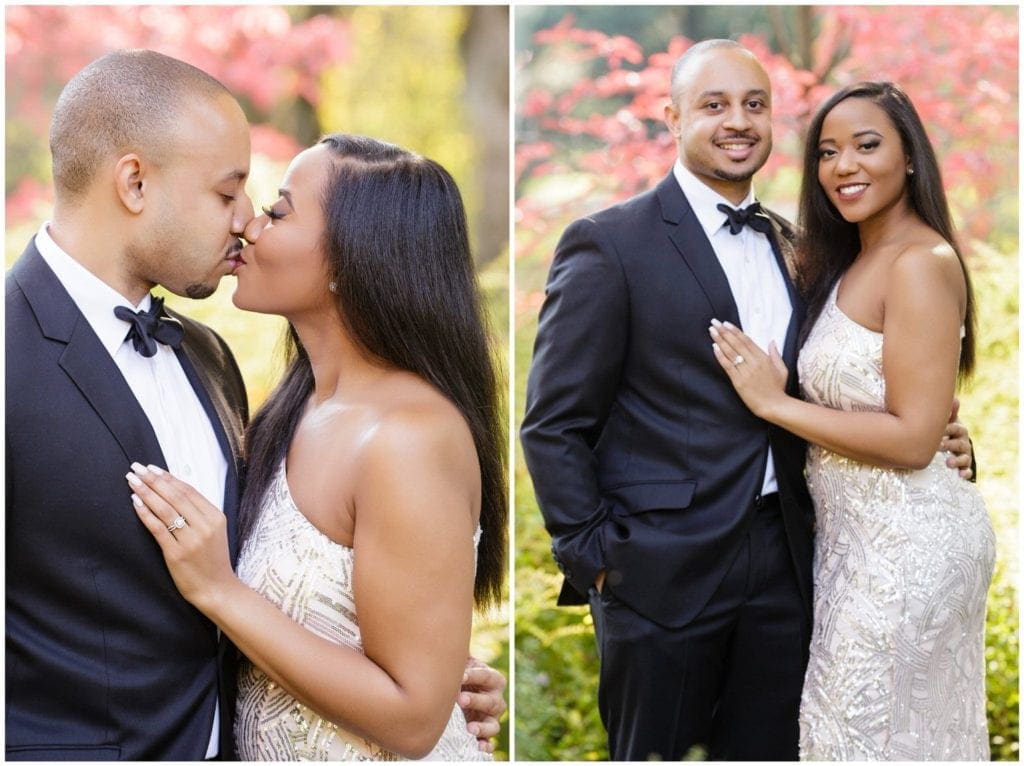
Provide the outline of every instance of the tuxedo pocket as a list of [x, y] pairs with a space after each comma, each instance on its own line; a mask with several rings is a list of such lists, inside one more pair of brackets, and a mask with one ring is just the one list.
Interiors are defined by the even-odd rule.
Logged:
[[618, 486], [607, 490], [605, 494], [613, 500], [612, 508], [613, 514], [622, 517], [631, 516], [656, 510], [679, 509], [687, 508], [692, 502], [696, 486], [696, 480], [674, 480], [672, 481], [659, 481], [637, 482]]

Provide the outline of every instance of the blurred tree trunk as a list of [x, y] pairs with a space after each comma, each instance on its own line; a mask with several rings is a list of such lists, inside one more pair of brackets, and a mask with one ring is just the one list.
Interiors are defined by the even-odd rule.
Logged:
[[691, 7], [687, 5], [675, 5], [665, 7], [663, 21], [665, 25], [664, 29], [673, 30], [673, 34], [685, 34], [690, 25], [691, 19]]
[[[308, 147], [314, 144], [322, 133], [314, 105], [298, 94], [290, 100], [282, 99], [271, 114], [271, 121], [276, 127], [295, 138], [301, 146]], [[298, 25], [318, 14], [330, 14], [331, 8], [308, 6], [290, 6], [288, 10], [294, 24]]]
[[475, 252], [478, 265], [484, 264], [499, 256], [508, 245], [509, 215], [509, 53], [508, 49], [509, 23], [507, 6], [486, 5], [470, 7], [468, 22], [459, 45], [465, 66], [465, 98], [466, 112], [473, 125], [473, 132], [479, 141], [478, 161], [475, 170], [476, 186], [482, 202], [475, 220], [469, 223], [475, 242]]
[[806, 5], [789, 8], [774, 6], [768, 8], [768, 16], [781, 53], [797, 68], [810, 69], [813, 63], [813, 49], [812, 20], [814, 12], [813, 6]]
[[768, 16], [779, 51], [783, 55], [796, 67], [814, 72], [820, 81], [827, 80], [831, 72], [849, 53], [851, 42], [848, 32], [841, 34], [838, 42], [827, 59], [816, 61], [814, 48], [815, 36], [815, 22], [818, 12], [814, 6], [805, 5], [787, 8], [772, 6], [768, 8]]

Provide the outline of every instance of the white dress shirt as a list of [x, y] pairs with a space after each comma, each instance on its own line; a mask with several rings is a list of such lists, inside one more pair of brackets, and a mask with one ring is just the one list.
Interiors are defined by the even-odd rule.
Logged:
[[[37, 249], [90, 325], [120, 371], [152, 426], [170, 472], [193, 486], [211, 503], [222, 510], [228, 465], [208, 416], [171, 347], [157, 342], [158, 352], [151, 358], [143, 357], [126, 338], [131, 324], [114, 316], [114, 306], [125, 306], [136, 311], [150, 309], [151, 298], [148, 293], [138, 306], [133, 306], [121, 295], [60, 248], [48, 234], [48, 222], [43, 224], [35, 239]], [[217, 756], [219, 744], [219, 700], [215, 712], [207, 758]], [[128, 456], [132, 460], [141, 460], [141, 456]], [[122, 470], [127, 473], [131, 466], [125, 465]]]
[[[767, 236], [746, 226], [736, 235], [730, 234], [726, 215], [716, 207], [723, 203], [734, 208], [743, 208], [755, 202], [753, 188], [738, 206], [727, 200], [700, 180], [677, 160], [674, 167], [674, 175], [708, 238], [727, 279], [743, 329], [756, 345], [767, 352], [769, 342], [774, 340], [781, 354], [792, 313], [792, 308], [785, 282]], [[761, 495], [778, 491], [772, 453], [769, 447]]]

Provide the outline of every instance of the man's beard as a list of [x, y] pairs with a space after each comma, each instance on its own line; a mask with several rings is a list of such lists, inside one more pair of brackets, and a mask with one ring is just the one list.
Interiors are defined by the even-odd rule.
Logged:
[[185, 287], [185, 294], [188, 298], [200, 300], [210, 297], [216, 290], [216, 286], [212, 286], [202, 283], [191, 283]]
[[745, 182], [750, 180], [767, 162], [770, 156], [773, 146], [772, 138], [768, 138], [763, 141], [766, 147], [763, 154], [753, 168], [732, 172], [727, 169], [718, 168], [714, 168], [713, 175], [721, 180], [732, 182]]
[[[138, 264], [151, 263], [158, 258], [164, 260], [176, 257], [176, 252], [169, 252], [162, 246], [149, 246], [145, 243], [132, 242], [126, 246], [125, 255], [129, 263]], [[149, 275], [149, 280], [153, 283], [161, 286], [175, 294], [198, 300], [210, 297], [216, 290], [219, 284], [219, 278], [212, 285], [202, 282], [191, 282], [186, 284], [183, 290], [179, 290], [174, 287], [156, 279], [154, 275]], [[173, 233], [168, 231], [165, 235], [153, 237], [157, 242], [164, 243], [173, 240]]]
[[762, 166], [750, 170], [736, 173], [731, 173], [727, 171], [719, 169], [714, 169], [714, 174], [718, 179], [734, 182], [742, 182], [750, 180]]

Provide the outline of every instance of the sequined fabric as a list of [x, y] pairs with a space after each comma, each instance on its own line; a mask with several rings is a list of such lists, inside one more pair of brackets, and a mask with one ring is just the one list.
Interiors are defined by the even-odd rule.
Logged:
[[[984, 684], [984, 624], [986, 595], [994, 564], [994, 534], [977, 489], [944, 465], [945, 454], [937, 454], [929, 466], [920, 471], [886, 469], [863, 464], [812, 445], [808, 451], [807, 474], [817, 519], [814, 559], [814, 622], [800, 715], [800, 755], [802, 760], [989, 760]], [[842, 410], [884, 411], [885, 383], [882, 372], [882, 336], [855, 323], [838, 309], [835, 289], [799, 355], [799, 373], [806, 400]]]
[[[327, 538], [300, 513], [290, 496], [283, 461], [265, 497], [263, 513], [240, 555], [237, 571], [241, 579], [310, 631], [330, 641], [362, 650], [352, 586], [354, 551]], [[236, 743], [240, 760], [339, 761], [402, 760], [398, 755], [328, 722], [287, 693], [250, 662], [243, 660], [239, 671], [235, 731]], [[491, 760], [490, 756], [478, 750], [475, 738], [467, 732], [465, 718], [456, 704], [438, 745], [424, 760], [441, 761]]]

